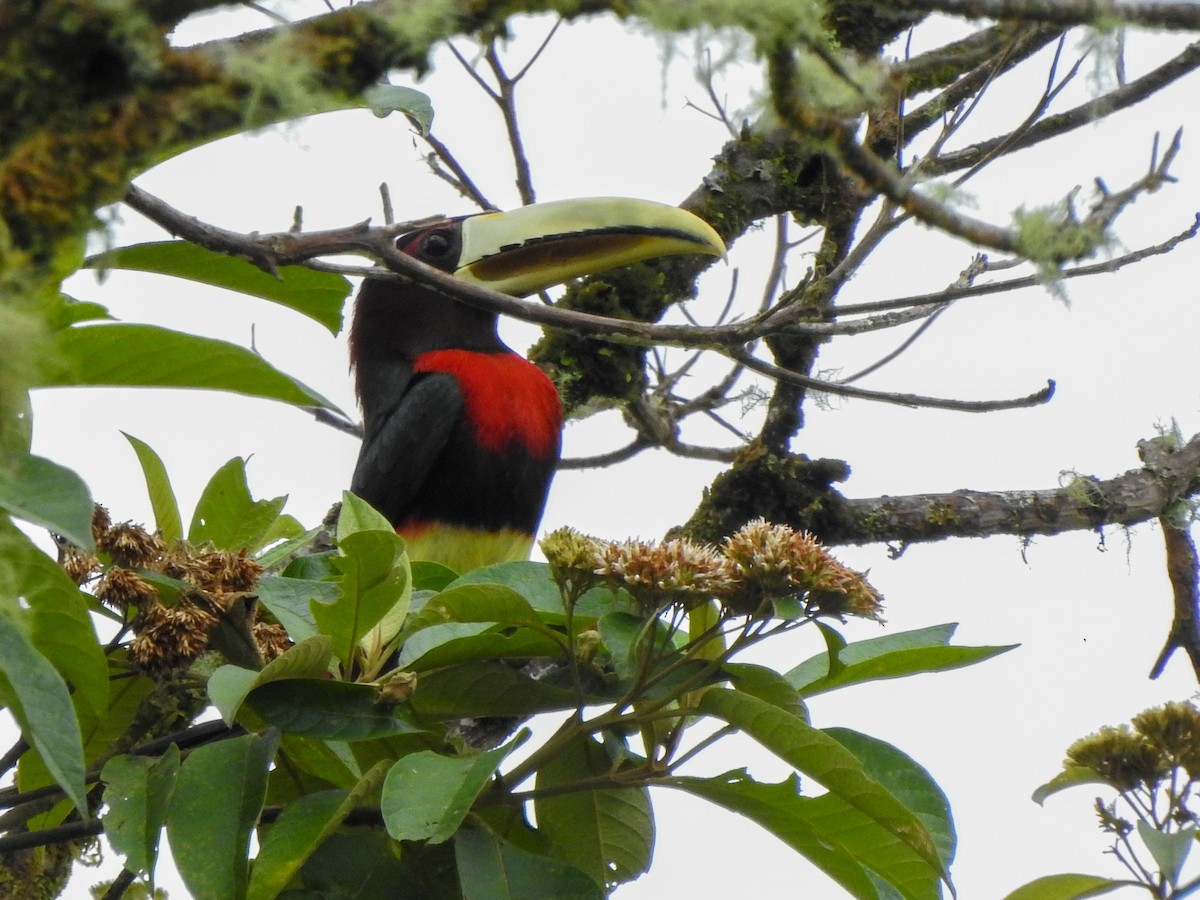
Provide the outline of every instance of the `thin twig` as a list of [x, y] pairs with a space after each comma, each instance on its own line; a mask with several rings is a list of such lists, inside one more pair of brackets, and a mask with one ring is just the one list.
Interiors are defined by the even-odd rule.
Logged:
[[452, 42], [447, 41], [447, 46], [460, 65], [476, 83], [488, 96], [494, 100], [499, 100], [498, 94], [478, 72], [473, 64], [469, 62]]
[[934, 177], [973, 166], [982, 158], [993, 154], [994, 148], [1003, 143], [1006, 155], [1100, 121], [1115, 112], [1138, 103], [1200, 67], [1200, 42], [1191, 44], [1172, 59], [1143, 76], [1103, 95], [1057, 115], [1049, 116], [1032, 126], [1016, 140], [1010, 140], [1009, 134], [994, 137], [926, 162], [924, 169], [926, 176]]
[[[896, 348], [872, 364], [839, 381], [843, 384], [850, 384], [878, 370], [896, 359], [909, 349], [931, 328], [934, 323], [951, 304], [947, 304], [934, 307], [922, 307], [930, 313], [927, 318]], [[986, 270], [986, 255], [977, 254], [970, 265], [960, 273], [959, 277], [951, 287], [969, 286], [979, 274]]]
[[[176, 744], [183, 750], [216, 740], [221, 740], [245, 734], [245, 730], [239, 726], [229, 727], [221, 719], [191, 726], [173, 734], [145, 742], [127, 751], [129, 755], [152, 756], [160, 754], [172, 744]], [[63, 795], [62, 788], [56, 784], [21, 792], [12, 787], [0, 790], [0, 808], [9, 808], [49, 797]], [[100, 767], [94, 767], [85, 774], [85, 783], [92, 783], [100, 777]]]
[[562, 458], [558, 464], [558, 469], [578, 469], [598, 467], [605, 467], [623, 462], [650, 448], [655, 445], [638, 435], [631, 443], [620, 449], [601, 454], [585, 457]]
[[[1045, 113], [1054, 99], [1076, 76], [1085, 57], [1080, 57], [1062, 80], [1056, 86], [1054, 82], [1058, 65], [1065, 41], [1065, 35], [1059, 38], [1051, 64], [1046, 88], [1031, 112], [1021, 123], [985, 154], [965, 172], [952, 182], [954, 186], [959, 187], [993, 161], [1004, 155], [1008, 148], [1028, 132]], [[940, 157], [940, 152], [934, 157]]]
[[1046, 387], [1027, 396], [1012, 399], [981, 401], [968, 401], [901, 393], [872, 391], [810, 377], [763, 361], [747, 354], [736, 352], [730, 354], [748, 368], [775, 380], [834, 395], [871, 400], [915, 408], [934, 408], [977, 413], [1029, 407], [1044, 404], [1052, 398], [1055, 388], [1055, 382], [1049, 379]]
[[[955, 300], [1007, 292], [1045, 284], [1045, 276], [1038, 274], [1002, 281], [952, 288], [929, 294], [915, 295], [889, 300], [831, 306], [822, 313], [828, 318], [874, 313], [893, 309], [924, 305], [938, 305]], [[1169, 253], [1179, 244], [1200, 234], [1200, 213], [1190, 227], [1163, 242], [1112, 258], [1103, 262], [1059, 270], [1055, 275], [1055, 280], [1061, 280], [1110, 273], [1153, 256]], [[993, 262], [990, 269], [999, 267]]]
[[[391, 198], [389, 186], [386, 182], [382, 182], [379, 187], [382, 207], [383, 217], [385, 225], [393, 225], [395, 221], [394, 216], [394, 211]], [[301, 229], [298, 225], [292, 229], [299, 232]]]
[[363, 428], [361, 423], [356, 423], [322, 407], [304, 407], [305, 411], [312, 415], [315, 420], [321, 424], [327, 425], [337, 430], [357, 438], [363, 438]]
[[124, 895], [127, 889], [132, 886], [137, 877], [136, 873], [133, 872], [128, 869], [122, 869], [122, 871], [116, 876], [103, 896], [102, 900], [120, 900]]
[[0, 775], [4, 774], [11, 770], [17, 763], [19, 759], [29, 748], [28, 742], [22, 737], [17, 739], [7, 752], [0, 759]]
[[[491, 95], [500, 108], [508, 138], [515, 172], [516, 184], [522, 205], [531, 205], [537, 200], [532, 178], [532, 173], [520, 131], [519, 120], [516, 108], [515, 91], [520, 75], [514, 78], [507, 75], [496, 49], [496, 39], [492, 38], [485, 50], [485, 58], [497, 81], [498, 91]], [[547, 42], [559, 25], [556, 21]], [[544, 42], [535, 55], [535, 59], [544, 47]], [[521, 74], [528, 70], [527, 65]]]
[[[482, 210], [493, 210], [497, 208], [482, 192], [468, 174], [448, 147], [431, 133], [425, 133], [422, 138], [433, 152], [427, 160], [433, 173], [449, 184], [464, 197], [472, 202]], [[440, 167], [445, 165], [446, 169]]]

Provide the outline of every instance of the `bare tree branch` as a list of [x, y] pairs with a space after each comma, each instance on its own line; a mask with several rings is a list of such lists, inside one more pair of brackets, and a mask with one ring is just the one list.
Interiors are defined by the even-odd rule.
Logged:
[[998, 147], [1004, 145], [1006, 155], [1021, 150], [1098, 121], [1114, 112], [1141, 102], [1200, 66], [1200, 41], [1190, 45], [1172, 59], [1143, 76], [1114, 90], [1065, 112], [1047, 117], [1034, 125], [1013, 141], [1008, 133], [926, 161], [923, 167], [923, 173], [932, 178], [975, 165], [983, 158], [992, 156]]
[[889, 0], [881, 5], [890, 10], [900, 9], [939, 12], [971, 18], [1012, 19], [1047, 22], [1065, 26], [1117, 21], [1132, 25], [1179, 30], [1191, 30], [1200, 27], [1200, 6], [1187, 0], [1172, 2], [1113, 2], [1109, 0]]
[[[903, 80], [912, 67], [914, 83], [909, 89], [919, 91], [929, 76], [923, 76], [923, 67], [935, 70], [938, 63], [943, 63], [942, 73], [961, 72], [962, 74], [935, 96], [893, 123], [883, 118], [883, 125], [892, 124], [892, 129], [878, 127], [868, 134], [867, 145], [882, 158], [892, 158], [895, 146], [906, 146], [946, 114], [980, 92], [997, 77], [1011, 70], [1060, 36], [1063, 29], [1051, 26], [1027, 26], [1013, 34], [1015, 28], [1010, 24], [993, 27], [984, 33], [990, 40], [981, 47], [992, 52], [983, 58], [951, 52], [943, 58], [942, 47], [897, 68], [897, 73]], [[902, 139], [897, 131], [900, 127], [903, 131]], [[958, 68], [974, 64], [970, 69]], [[999, 38], [1007, 38], [1001, 44]]]
[[903, 544], [944, 539], [948, 537], [980, 537], [998, 534], [1043, 535], [1100, 528], [1106, 525], [1130, 525], [1157, 519], [1183, 498], [1200, 494], [1200, 433], [1181, 446], [1173, 436], [1142, 440], [1138, 446], [1145, 465], [1108, 480], [1080, 476], [1064, 487], [1052, 490], [987, 492], [965, 490], [940, 494], [844, 500], [841, 523], [821, 538], [835, 544], [859, 544], [887, 540]]
[[1168, 516], [1161, 516], [1159, 522], [1163, 529], [1166, 549], [1167, 572], [1172, 586], [1174, 618], [1165, 644], [1149, 675], [1153, 680], [1161, 675], [1175, 650], [1182, 649], [1188, 657], [1198, 680], [1200, 680], [1200, 586], [1198, 582], [1198, 560], [1196, 547], [1186, 526]]
[[[881, 301], [836, 305], [825, 311], [824, 315], [831, 317], [873, 313], [892, 309], [923, 305], [937, 305], [962, 298], [983, 296], [1046, 284], [1045, 275], [1039, 274], [1007, 280], [961, 287], [955, 286], [940, 292]], [[1110, 273], [1153, 256], [1169, 253], [1181, 242], [1195, 238], [1200, 231], [1200, 215], [1198, 213], [1191, 226], [1163, 242], [1118, 256], [1100, 263], [1061, 269], [1055, 275], [1056, 280]], [[989, 268], [997, 267], [992, 263]]]

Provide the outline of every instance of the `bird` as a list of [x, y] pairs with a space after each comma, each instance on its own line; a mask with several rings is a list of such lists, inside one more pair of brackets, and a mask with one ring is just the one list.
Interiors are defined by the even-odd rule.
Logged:
[[[459, 573], [490, 564], [528, 558], [560, 455], [563, 412], [555, 386], [539, 368], [506, 346], [497, 333], [498, 316], [411, 281], [366, 277], [356, 297], [349, 338], [351, 364], [363, 419], [363, 438], [350, 490], [377, 509], [404, 539], [410, 559], [436, 561]], [[627, 198], [586, 198], [533, 204], [505, 212], [487, 212], [435, 221], [396, 238], [396, 249], [462, 280], [515, 296], [527, 295], [578, 277], [657, 256], [692, 253], [724, 257], [725, 244], [709, 223], [678, 207]]]

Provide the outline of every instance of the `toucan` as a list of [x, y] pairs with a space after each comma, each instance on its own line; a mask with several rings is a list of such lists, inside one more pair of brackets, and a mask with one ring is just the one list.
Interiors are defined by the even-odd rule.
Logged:
[[[503, 343], [497, 333], [497, 315], [411, 282], [367, 277], [356, 298], [350, 334], [350, 353], [363, 420], [363, 440], [350, 490], [379, 510], [406, 540], [410, 558], [436, 561], [460, 572], [497, 562], [528, 558], [559, 457], [563, 417], [559, 398], [550, 378]], [[396, 238], [396, 249], [460, 279], [522, 297], [577, 277], [658, 256], [691, 253], [725, 256], [725, 245], [712, 227], [687, 211], [667, 205], [632, 199], [593, 198], [528, 205], [508, 212], [489, 212], [438, 221]]]

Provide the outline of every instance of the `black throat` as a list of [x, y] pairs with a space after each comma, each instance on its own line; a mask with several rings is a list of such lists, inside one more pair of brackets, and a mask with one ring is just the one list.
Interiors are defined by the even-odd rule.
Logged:
[[411, 361], [422, 353], [442, 349], [462, 349], [477, 352], [503, 352], [509, 350], [498, 338], [496, 314], [463, 304], [419, 286], [398, 281], [368, 278], [363, 282], [355, 302], [350, 334], [351, 363], [356, 366], [371, 360]]
[[355, 302], [349, 338], [351, 364], [355, 371], [355, 388], [363, 409], [365, 423], [369, 429], [374, 415], [394, 402], [396, 389], [402, 390], [411, 374], [413, 363], [421, 355], [435, 350], [456, 349], [484, 353], [510, 352], [497, 335], [497, 314], [468, 306], [419, 286], [399, 281], [369, 278], [364, 280]]

